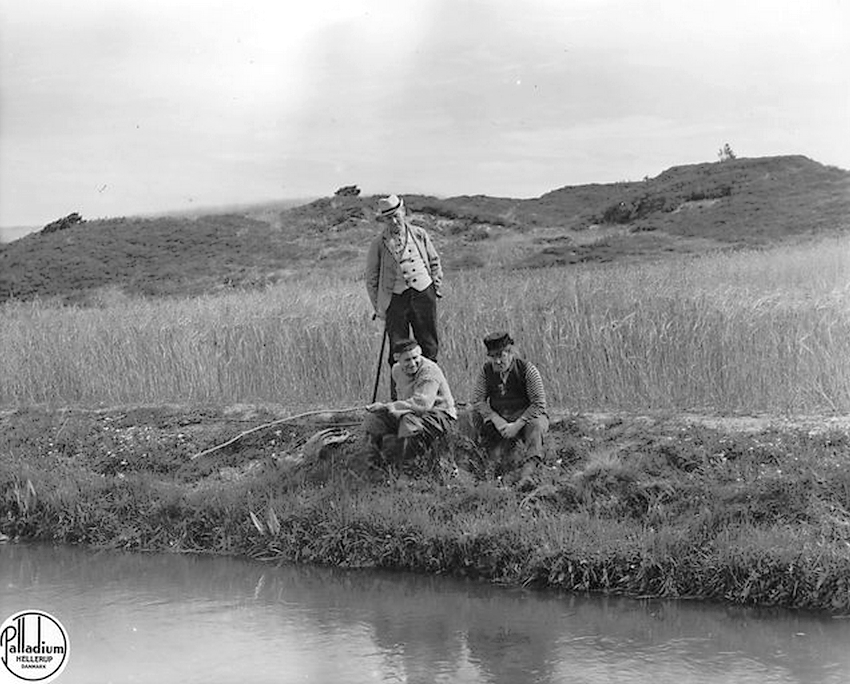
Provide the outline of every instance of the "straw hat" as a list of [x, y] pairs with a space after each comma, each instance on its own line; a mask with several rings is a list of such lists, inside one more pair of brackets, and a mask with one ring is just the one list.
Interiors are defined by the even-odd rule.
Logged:
[[378, 200], [378, 210], [375, 217], [385, 217], [393, 214], [404, 206], [403, 200], [396, 195], [393, 194]]

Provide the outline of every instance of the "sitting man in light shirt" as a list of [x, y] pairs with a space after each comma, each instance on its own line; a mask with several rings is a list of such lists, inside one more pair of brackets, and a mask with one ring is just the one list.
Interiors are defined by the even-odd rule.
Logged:
[[404, 461], [410, 459], [439, 436], [445, 434], [457, 416], [455, 403], [446, 378], [437, 363], [423, 356], [421, 346], [413, 339], [407, 338], [394, 343], [392, 351], [396, 360], [391, 371], [397, 390], [398, 399], [388, 402], [374, 402], [367, 407], [368, 414], [364, 422], [364, 428], [369, 437], [373, 455], [386, 459], [385, 437], [392, 436], [402, 443], [401, 456]]

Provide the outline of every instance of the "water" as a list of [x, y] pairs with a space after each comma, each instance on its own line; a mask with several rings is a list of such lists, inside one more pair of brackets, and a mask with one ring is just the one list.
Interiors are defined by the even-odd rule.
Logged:
[[788, 611], [746, 609], [692, 603], [575, 596], [561, 593], [524, 591], [444, 578], [299, 567], [275, 567], [234, 559], [96, 552], [73, 548], [9, 544], [0, 546], [0, 621], [27, 607], [49, 612], [63, 623], [71, 638], [68, 664], [58, 683], [273, 682], [512, 682], [747, 683], [842, 683], [850, 681], [850, 620]]

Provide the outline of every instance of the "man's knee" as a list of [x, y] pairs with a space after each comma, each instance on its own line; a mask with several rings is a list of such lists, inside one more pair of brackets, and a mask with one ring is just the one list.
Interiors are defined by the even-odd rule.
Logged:
[[399, 424], [398, 433], [399, 438], [405, 438], [420, 435], [423, 431], [423, 422], [421, 418], [414, 414], [406, 414], [401, 417]]
[[530, 421], [525, 425], [520, 435], [522, 440], [525, 444], [531, 456], [543, 457], [543, 450], [544, 436], [548, 431], [549, 425], [548, 420], [545, 416], [541, 416]]
[[378, 413], [369, 413], [365, 418], [363, 424], [363, 428], [366, 433], [371, 436], [381, 436], [390, 433], [394, 433], [395, 429], [390, 423], [387, 416], [383, 416]]
[[533, 419], [526, 423], [523, 429], [523, 435], [528, 439], [542, 439], [544, 435], [548, 432], [549, 426], [548, 420], [544, 415]]

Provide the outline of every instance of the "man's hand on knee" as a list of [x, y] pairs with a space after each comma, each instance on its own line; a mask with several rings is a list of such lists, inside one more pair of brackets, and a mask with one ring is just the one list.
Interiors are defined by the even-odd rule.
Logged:
[[497, 413], [492, 413], [487, 420], [489, 420], [500, 434], [501, 434], [503, 430], [509, 423]]
[[498, 429], [502, 437], [506, 439], [515, 439], [525, 425], [520, 421], [511, 422], [503, 421], [504, 425]]

